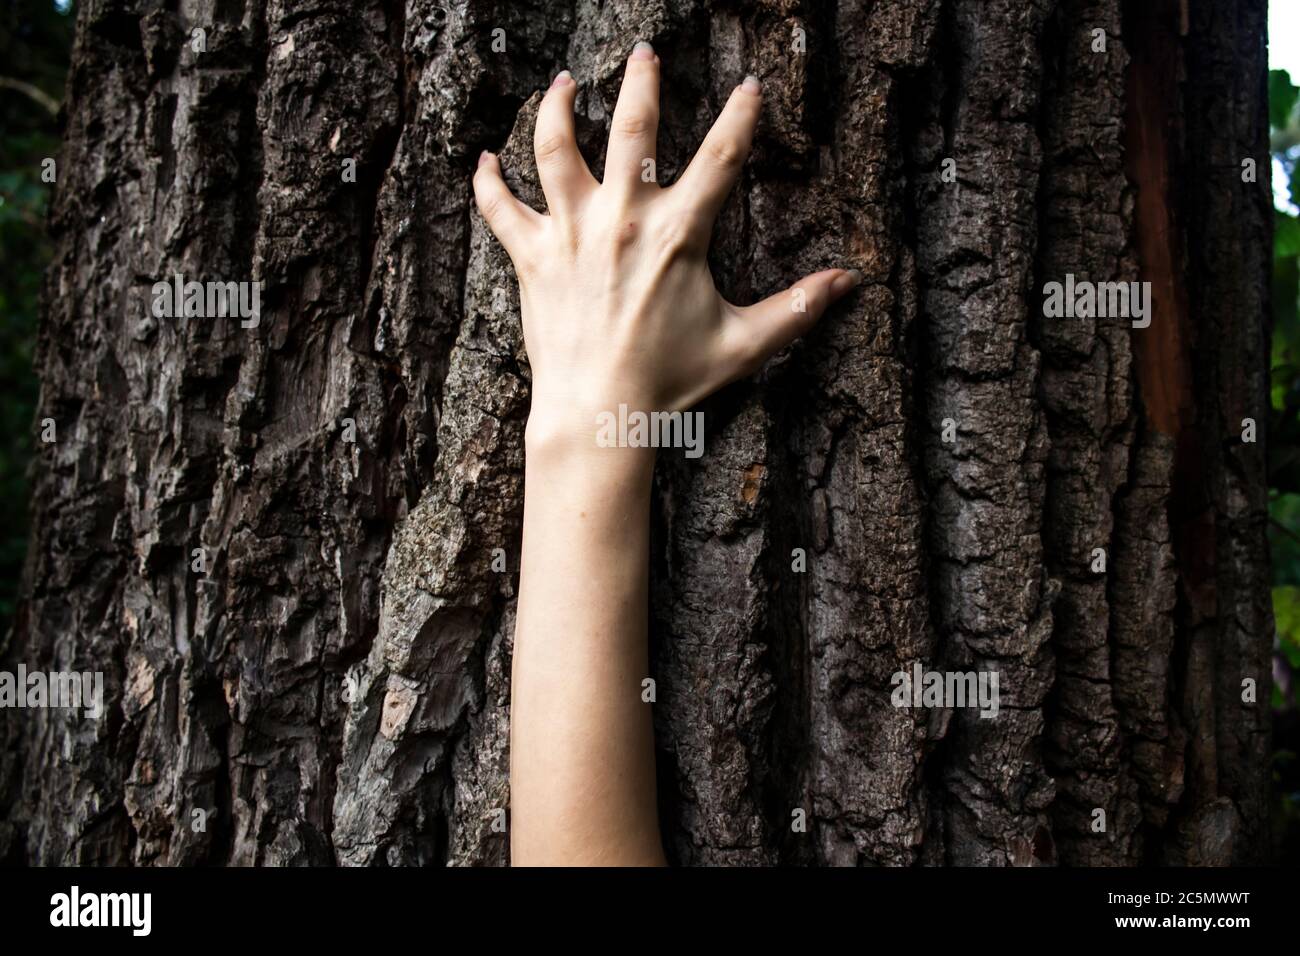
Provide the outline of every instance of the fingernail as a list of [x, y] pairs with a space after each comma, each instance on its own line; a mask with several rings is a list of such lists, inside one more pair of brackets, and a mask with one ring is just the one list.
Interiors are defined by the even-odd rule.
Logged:
[[644, 41], [639, 41], [634, 46], [629, 59], [637, 59], [646, 60], [653, 59], [655, 55], [652, 45], [648, 42]]
[[757, 76], [751, 74], [746, 76], [741, 86], [749, 92], [757, 94], [761, 92], [761, 83]]
[[492, 154], [487, 150], [483, 150], [479, 156], [477, 165], [480, 167], [487, 163], [491, 157]]
[[551, 88], [562, 86], [573, 80], [571, 72], [567, 70], [564, 70], [556, 75], [551, 85]]

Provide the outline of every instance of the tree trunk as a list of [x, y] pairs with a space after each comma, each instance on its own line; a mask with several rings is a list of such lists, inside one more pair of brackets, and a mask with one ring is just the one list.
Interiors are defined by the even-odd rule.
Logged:
[[[718, 224], [711, 262], [721, 292], [748, 303], [819, 267], [861, 268], [861, 290], [761, 373], [705, 402], [708, 453], [698, 461], [661, 453], [654, 491], [651, 622], [660, 808], [669, 859], [681, 864], [1228, 864], [1267, 858], [1271, 616], [1265, 535], [1270, 211], [1264, 0], [614, 0], [275, 0], [89, 1], [80, 12], [51, 224], [57, 247], [39, 345], [40, 419], [54, 419], [58, 440], [39, 446], [25, 602], [4, 654], [4, 669], [103, 671], [107, 708], [100, 720], [62, 709], [4, 711], [0, 859], [52, 864], [503, 864], [508, 863], [508, 718], [529, 378], [510, 263], [473, 208], [469, 178], [480, 148], [500, 149], [511, 186], [541, 209], [530, 144], [540, 92], [561, 67], [577, 77], [579, 138], [596, 172], [627, 51], [649, 38], [664, 60], [659, 181], [680, 173], [732, 87], [752, 70], [768, 92], [753, 155]], [[1044, 287], [1066, 278], [1151, 282], [1152, 320], [1044, 317]], [[154, 282], [260, 280], [261, 320], [154, 317]], [[895, 707], [894, 674], [925, 670], [997, 672], [1001, 710]], [[1259, 422], [1259, 441], [1242, 442], [1243, 418]]]

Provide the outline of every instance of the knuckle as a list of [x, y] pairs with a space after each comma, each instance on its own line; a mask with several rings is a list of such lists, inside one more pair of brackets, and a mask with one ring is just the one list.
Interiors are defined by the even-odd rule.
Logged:
[[683, 256], [698, 251], [702, 244], [706, 249], [711, 231], [711, 222], [704, 222], [695, 210], [688, 208], [664, 217], [657, 225], [656, 232], [659, 246], [671, 257]]
[[659, 245], [670, 258], [683, 255], [693, 247], [693, 232], [690, 224], [686, 217], [680, 215], [663, 224], [658, 231]]
[[638, 138], [646, 136], [653, 132], [657, 125], [655, 118], [647, 113], [640, 112], [616, 117], [612, 125], [612, 132], [617, 135], [632, 138]]
[[520, 280], [529, 280], [536, 276], [538, 272], [538, 268], [535, 259], [529, 255], [510, 252], [511, 261], [517, 276]]
[[567, 137], [561, 133], [539, 133], [535, 139], [534, 146], [535, 158], [539, 164], [552, 164], [558, 161], [564, 154], [567, 144]]
[[497, 221], [504, 207], [504, 198], [498, 194], [490, 194], [485, 196], [481, 195], [477, 197], [477, 203], [481, 215], [490, 225]]
[[552, 250], [571, 261], [575, 259], [581, 246], [582, 236], [576, 222], [568, 218], [551, 220], [546, 231], [541, 247], [547, 249]]
[[626, 219], [618, 222], [607, 230], [605, 238], [607, 245], [613, 249], [616, 254], [634, 245], [639, 237], [640, 227], [636, 220]]
[[709, 142], [706, 146], [706, 156], [714, 166], [726, 170], [732, 170], [740, 166], [744, 157], [744, 152], [740, 144], [733, 140], [720, 138]]

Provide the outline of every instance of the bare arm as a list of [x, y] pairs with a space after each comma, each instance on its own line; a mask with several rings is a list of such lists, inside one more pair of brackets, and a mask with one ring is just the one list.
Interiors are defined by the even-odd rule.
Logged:
[[645, 160], [654, 160], [658, 117], [659, 61], [647, 44], [639, 44], [629, 59], [608, 143], [604, 183], [596, 183], [577, 148], [572, 114], [577, 85], [566, 73], [558, 76], [540, 106], [533, 145], [549, 215], [538, 214], [508, 192], [496, 157], [485, 152], [473, 182], [479, 209], [512, 258], [520, 283], [525, 344], [533, 374], [532, 406], [527, 430], [523, 551], [512, 677], [511, 732], [511, 851], [514, 864], [663, 864], [657, 820], [651, 712], [641, 697], [641, 682], [647, 675], [647, 602], [649, 500], [654, 450], [646, 447], [603, 447], [597, 442], [598, 416], [630, 412], [683, 411], [723, 385], [756, 370], [768, 356], [808, 329], [829, 303], [855, 286], [859, 275], [838, 268], [817, 273], [754, 306], [737, 307], [720, 298], [705, 260], [712, 225], [749, 152], [762, 101], [757, 79], [738, 85], [687, 171], [668, 189], [644, 180]]

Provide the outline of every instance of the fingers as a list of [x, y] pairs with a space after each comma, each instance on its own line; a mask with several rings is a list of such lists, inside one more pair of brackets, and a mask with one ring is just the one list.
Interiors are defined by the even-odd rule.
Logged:
[[735, 308], [736, 321], [725, 329], [729, 351], [740, 367], [740, 374], [748, 374], [761, 366], [766, 359], [809, 330], [821, 316], [828, 306], [845, 295], [862, 281], [861, 273], [856, 270], [831, 269], [809, 275], [785, 291], [777, 293], [752, 306]]
[[649, 43], [638, 42], [634, 48], [627, 62], [620, 94], [613, 114], [605, 164], [604, 184], [633, 189], [656, 182], [656, 143], [659, 113], [659, 61]]
[[502, 177], [500, 162], [494, 154], [484, 151], [479, 158], [479, 164], [473, 178], [473, 186], [476, 203], [480, 212], [491, 230], [513, 258], [517, 260], [516, 251], [522, 248], [534, 235], [541, 216], [513, 195]]
[[704, 227], [711, 230], [713, 222], [735, 182], [750, 151], [753, 135], [761, 111], [761, 83], [752, 75], [733, 91], [722, 113], [717, 119], [688, 167], [673, 188], [682, 191], [691, 207], [698, 210]]
[[583, 201], [597, 185], [577, 147], [573, 109], [578, 86], [567, 70], [555, 77], [539, 108], [534, 131], [534, 149], [539, 179], [551, 212], [558, 216], [567, 216]]

